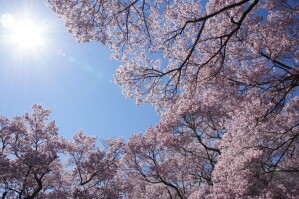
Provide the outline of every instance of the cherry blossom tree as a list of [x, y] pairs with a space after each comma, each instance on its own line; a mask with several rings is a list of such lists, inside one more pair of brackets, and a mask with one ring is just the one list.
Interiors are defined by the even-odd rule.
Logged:
[[2, 198], [35, 198], [43, 192], [50, 188], [53, 181], [53, 177], [58, 170], [59, 172], [60, 163], [58, 154], [62, 149], [57, 132], [57, 128], [54, 121], [47, 123], [45, 123], [50, 113], [49, 110], [42, 109], [42, 106], [35, 105], [33, 108], [33, 113], [31, 114], [26, 113], [24, 117], [16, 117], [11, 121], [1, 116], [1, 142], [2, 146], [1, 153], [1, 185]]
[[[46, 0], [53, 11], [63, 18], [71, 34], [80, 42], [95, 40], [110, 47], [113, 52], [112, 57], [122, 62], [115, 75], [115, 80], [122, 88], [126, 97], [135, 97], [138, 103], [152, 103], [162, 118], [157, 126], [149, 128], [145, 134], [133, 135], [123, 149], [117, 172], [112, 163], [108, 168], [116, 173], [113, 179], [119, 195], [112, 197], [136, 198], [295, 198], [299, 195], [298, 191], [299, 169], [298, 165], [299, 109], [298, 95], [299, 75], [298, 31], [299, 25], [298, 0], [214, 0], [206, 1], [188, 0], [184, 1], [174, 0], [100, 0]], [[85, 189], [79, 184], [89, 180], [93, 173], [86, 175], [88, 168], [92, 166], [81, 163], [90, 159], [76, 149], [71, 154], [73, 163], [80, 159], [76, 176], [80, 183], [76, 185], [80, 191]], [[98, 160], [93, 159], [95, 165], [101, 168], [103, 158], [97, 156]], [[4, 133], [8, 122], [1, 119]], [[4, 144], [10, 137], [3, 136]], [[3, 165], [8, 161], [3, 159]], [[98, 192], [93, 190], [89, 194]], [[97, 180], [99, 176], [91, 180]]]
[[51, 111], [43, 108], [41, 105], [33, 105], [33, 113], [27, 113], [23, 116], [17, 116], [10, 120], [2, 116], [0, 118], [0, 142], [1, 146], [0, 157], [0, 190], [1, 198], [17, 198], [22, 199], [47, 198], [117, 198], [119, 194], [116, 187], [117, 181], [114, 180], [118, 166], [119, 154], [123, 144], [122, 139], [114, 140], [107, 140], [105, 148], [99, 148], [95, 146], [96, 137], [86, 136], [82, 130], [76, 133], [73, 141], [69, 141], [62, 137], [58, 136], [58, 129], [54, 121], [48, 122], [47, 121]]
[[155, 128], [150, 127], [144, 135], [140, 134], [132, 135], [128, 142], [122, 161], [124, 166], [122, 168], [127, 175], [127, 178], [131, 181], [133, 189], [129, 193], [130, 198], [199, 198], [199, 194], [208, 193], [210, 187], [213, 183], [211, 174], [215, 166], [216, 159], [220, 152], [213, 140], [223, 132], [217, 132], [210, 129], [214, 122], [203, 119], [200, 121], [189, 115], [184, 117], [180, 122], [177, 127], [165, 128], [161, 125]]
[[219, 76], [220, 80], [229, 83], [234, 91], [243, 93], [253, 89], [262, 92], [272, 92], [271, 100], [276, 102], [267, 113], [280, 108], [286, 102], [286, 97], [298, 84], [298, 67], [297, 38], [298, 6], [296, 1], [278, 0], [269, 1], [257, 0], [253, 1], [247, 0], [237, 1], [233, 0], [219, 1], [210, 1], [205, 4], [195, 0], [185, 1], [168, 1], [126, 0], [104, 1], [46, 0], [54, 11], [64, 18], [66, 26], [79, 42], [86, 42], [92, 40], [96, 40], [104, 44], [109, 44], [114, 53], [112, 57], [123, 61], [124, 65], [120, 67], [116, 75], [116, 80], [124, 89], [124, 93], [130, 97], [136, 97], [139, 102], [151, 102], [156, 105], [173, 98], [177, 98], [179, 93], [186, 92], [194, 92], [195, 88], [201, 85], [213, 84], [212, 79]]
[[68, 157], [66, 167], [59, 179], [59, 184], [56, 188], [59, 195], [55, 197], [62, 198], [118, 198], [119, 192], [118, 193], [119, 188], [116, 186], [117, 182], [114, 178], [116, 174], [118, 166], [118, 162], [123, 142], [121, 139], [117, 140], [106, 140], [106, 149], [102, 149], [95, 146], [96, 137], [89, 136], [85, 135], [83, 131], [78, 131], [73, 137], [75, 141], [67, 142], [66, 154]]

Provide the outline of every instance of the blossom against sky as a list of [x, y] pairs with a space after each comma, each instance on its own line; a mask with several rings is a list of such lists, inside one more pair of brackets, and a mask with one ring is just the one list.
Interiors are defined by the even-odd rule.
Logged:
[[114, 84], [113, 74], [120, 63], [110, 60], [110, 53], [109, 49], [96, 42], [85, 44], [78, 44], [67, 31], [63, 24], [63, 21], [51, 12], [43, 1], [25, 0], [21, 1], [17, 0], [6, 1], [0, 0], [0, 15], [1, 19], [0, 32], [0, 41], [1, 45], [0, 52], [0, 88], [1, 92], [0, 105], [0, 114], [9, 117], [16, 115], [21, 115], [26, 111], [30, 111], [33, 104], [41, 104], [46, 108], [51, 108], [53, 112], [52, 117], [57, 121], [60, 134], [69, 137], [79, 129], [83, 129], [88, 134], [97, 136], [101, 138], [128, 136], [145, 130], [149, 125], [154, 125], [159, 119], [152, 106], [145, 104], [136, 107], [134, 99], [127, 99], [123, 96], [120, 87]]

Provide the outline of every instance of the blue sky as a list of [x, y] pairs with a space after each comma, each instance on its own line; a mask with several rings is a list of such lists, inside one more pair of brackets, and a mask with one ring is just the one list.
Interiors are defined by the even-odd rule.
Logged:
[[41, 104], [46, 108], [50, 108], [53, 112], [51, 118], [56, 120], [60, 134], [68, 138], [79, 129], [83, 129], [88, 134], [104, 139], [111, 137], [129, 137], [132, 133], [144, 132], [146, 128], [157, 123], [159, 119], [152, 106], [147, 103], [136, 107], [134, 99], [127, 99], [122, 95], [120, 87], [114, 83], [113, 75], [120, 63], [109, 59], [110, 53], [108, 48], [96, 42], [84, 44], [78, 44], [67, 31], [60, 19], [47, 7], [43, 1], [31, 0], [0, 0], [0, 16], [9, 14], [14, 17], [15, 21], [22, 20], [27, 17], [42, 30], [43, 44], [29, 48], [20, 48], [17, 43], [8, 39], [12, 33], [0, 24], [0, 90], [1, 94], [0, 101], [0, 114], [10, 118], [15, 115], [21, 115], [26, 111], [31, 112], [31, 106], [36, 103]]

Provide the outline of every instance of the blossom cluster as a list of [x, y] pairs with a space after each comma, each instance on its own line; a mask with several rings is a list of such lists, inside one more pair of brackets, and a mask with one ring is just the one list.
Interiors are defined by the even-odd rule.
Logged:
[[[63, 18], [70, 33], [80, 42], [88, 42], [94, 40], [109, 46], [113, 53], [111, 57], [122, 62], [115, 75], [115, 80], [122, 88], [125, 95], [136, 99], [137, 103], [152, 103], [162, 118], [157, 126], [151, 127], [143, 134], [132, 135], [126, 143], [116, 142], [105, 151], [93, 147], [94, 138], [84, 136], [81, 132], [76, 134], [74, 143], [67, 146], [62, 145], [55, 139], [54, 146], [47, 144], [47, 140], [57, 135], [53, 124], [36, 126], [38, 132], [48, 132], [42, 136], [26, 131], [25, 121], [31, 126], [30, 115], [24, 118], [18, 117], [13, 120], [13, 125], [6, 119], [2, 117], [3, 146], [1, 164], [9, 170], [0, 176], [27, 170], [10, 171], [12, 162], [20, 163], [26, 157], [26, 161], [40, 163], [31, 169], [42, 173], [16, 175], [22, 178], [11, 177], [13, 183], [7, 183], [6, 177], [2, 184], [9, 188], [4, 194], [25, 193], [22, 188], [25, 181], [37, 186], [28, 186], [26, 193], [33, 195], [39, 190], [39, 179], [43, 176], [57, 175], [55, 169], [48, 170], [41, 165], [58, 165], [54, 149], [67, 150], [71, 158], [69, 162], [75, 169], [66, 170], [67, 174], [59, 176], [69, 176], [56, 185], [68, 193], [76, 194], [80, 197], [100, 198], [99, 194], [107, 198], [237, 198], [263, 199], [268, 198], [298, 198], [299, 163], [299, 110], [298, 87], [299, 83], [298, 22], [298, 1], [288, 0], [213, 0], [206, 1], [188, 0], [100, 0], [46, 0], [53, 11]], [[6, 152], [19, 150], [13, 159]], [[43, 152], [36, 154], [33, 149], [36, 144]], [[48, 190], [56, 190], [50, 182]], [[88, 187], [91, 180], [94, 186]], [[24, 168], [31, 164], [24, 163]], [[6, 140], [14, 140], [13, 144]]]

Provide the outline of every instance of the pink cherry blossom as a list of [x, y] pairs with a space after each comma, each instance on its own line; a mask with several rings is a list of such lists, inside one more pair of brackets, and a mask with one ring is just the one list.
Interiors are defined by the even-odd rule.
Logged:
[[[298, 87], [299, 83], [298, 48], [298, 1], [290, 0], [211, 0], [207, 1], [188, 0], [184, 1], [174, 0], [169, 1], [153, 0], [115, 0], [107, 1], [81, 0], [46, 0], [50, 8], [62, 18], [70, 33], [80, 42], [88, 42], [94, 40], [110, 47], [112, 53], [111, 57], [122, 62], [115, 75], [116, 82], [122, 87], [124, 95], [136, 99], [137, 103], [151, 103], [163, 119], [155, 126], [149, 128], [145, 133], [133, 134], [127, 142], [121, 140], [108, 140], [105, 148], [98, 148], [95, 143], [96, 138], [85, 135], [82, 131], [76, 133], [72, 142], [58, 136], [55, 122], [45, 122], [50, 112], [37, 105], [33, 106], [33, 113], [10, 120], [0, 117], [1, 131], [1, 187], [2, 197], [44, 198], [48, 197], [65, 198], [178, 198], [249, 198], [254, 199], [277, 198], [298, 198], [299, 158], [299, 108]], [[63, 163], [59, 157], [60, 153], [67, 156], [67, 162]]]

